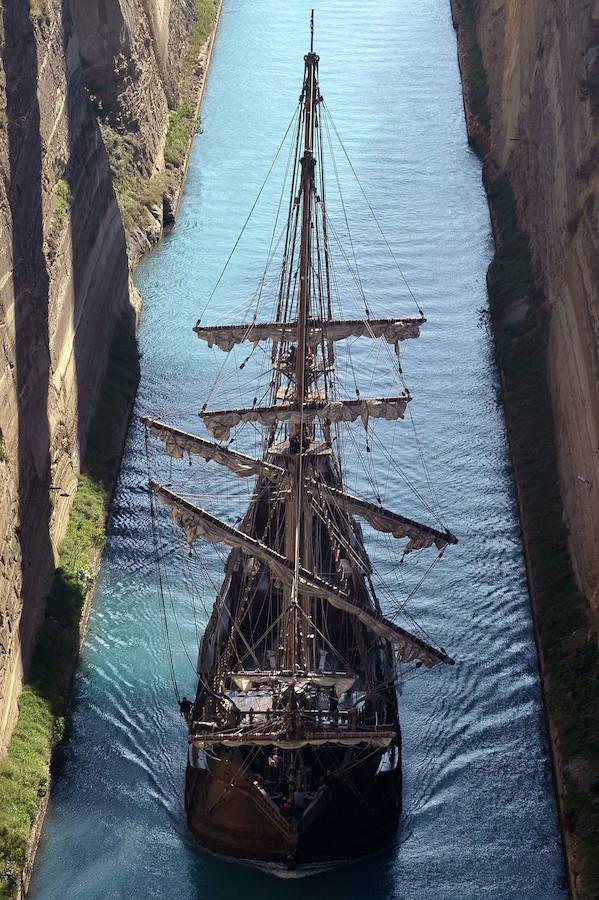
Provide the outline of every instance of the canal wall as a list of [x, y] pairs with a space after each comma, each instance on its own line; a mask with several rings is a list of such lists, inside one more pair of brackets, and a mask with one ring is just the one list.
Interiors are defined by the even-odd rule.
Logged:
[[54, 567], [58, 545], [64, 534], [99, 388], [102, 382], [115, 322], [135, 304], [130, 286], [125, 237], [104, 144], [86, 92], [68, 3], [56, 2], [4, 3], [1, 15], [0, 139], [0, 545], [0, 750], [5, 747], [15, 720], [23, 674], [27, 672]]
[[61, 739], [66, 705], [104, 537], [104, 526], [138, 377], [135, 335], [141, 300], [131, 281], [132, 267], [173, 221], [194, 133], [220, 7], [216, 0], [119, 0], [70, 5], [69, 0], [33, 0], [29, 3], [3, 4], [0, 26], [0, 354], [0, 542], [0, 757], [3, 805], [0, 811], [0, 894], [13, 897], [26, 889], [46, 807], [51, 749]]
[[492, 2], [451, 0], [457, 34], [469, 139], [483, 160], [483, 177], [490, 204], [497, 252], [488, 273], [490, 307], [523, 534], [569, 878], [571, 896], [594, 898], [599, 888], [599, 867], [595, 844], [599, 820], [594, 793], [599, 775], [599, 755], [594, 737], [599, 719], [599, 668], [596, 637], [599, 600], [599, 222], [596, 202], [599, 184], [599, 4]]
[[[0, 754], [6, 745], [16, 714], [20, 685], [28, 664], [60, 543], [64, 535], [91, 420], [102, 383], [114, 327], [124, 311], [135, 321], [141, 301], [131, 284], [130, 271], [146, 249], [159, 238], [165, 223], [171, 225], [193, 135], [215, 15], [213, 1], [186, 0], [73, 4], [48, 0], [38, 0], [19, 12], [19, 4], [7, 4], [2, 15], [0, 89], [0, 318], [2, 376], [0, 382], [0, 534], [3, 550], [0, 560]], [[181, 104], [190, 103], [192, 112], [181, 115]]]

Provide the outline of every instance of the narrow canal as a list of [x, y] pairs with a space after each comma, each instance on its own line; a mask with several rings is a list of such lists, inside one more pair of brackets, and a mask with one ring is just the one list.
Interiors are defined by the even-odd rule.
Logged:
[[[565, 897], [563, 867], [520, 540], [490, 335], [486, 326], [485, 273], [493, 247], [479, 163], [467, 146], [449, 0], [294, 0], [226, 0], [202, 114], [203, 133], [196, 139], [178, 226], [140, 266], [136, 279], [146, 301], [141, 329], [142, 380], [135, 408], [200, 431], [196, 414], [219, 365], [218, 353], [200, 344], [191, 331], [257, 193], [297, 102], [307, 42], [309, 8], [315, 5], [322, 90], [365, 189], [429, 321], [419, 341], [410, 341], [403, 358], [421, 445], [440, 506], [460, 541], [413, 602], [412, 611], [459, 662], [455, 669], [425, 673], [404, 685], [401, 708], [404, 745], [405, 810], [398, 839], [373, 859], [302, 881], [277, 881], [260, 872], [224, 863], [200, 850], [186, 832], [182, 793], [186, 738], [173, 693], [154, 572], [143, 433], [135, 417], [130, 428], [90, 624], [30, 895], [35, 900], [162, 897], [166, 900], [227, 900], [231, 898], [357, 898], [411, 900], [554, 900]], [[235, 320], [240, 304], [253, 290], [268, 248], [281, 183], [273, 177], [206, 319]], [[394, 270], [373, 263], [372, 232], [355, 183], [348, 178], [346, 202], [356, 224], [356, 251], [377, 313], [413, 314]], [[174, 667], [180, 690], [191, 696], [196, 682], [186, 654], [196, 656], [196, 623], [182, 591], [175, 594], [180, 635], [171, 620]], [[394, 451], [411, 476], [415, 443], [407, 423], [387, 423], [401, 429]], [[404, 483], [383, 471], [386, 504], [406, 513]], [[226, 515], [228, 498], [216, 496], [210, 469], [201, 487], [213, 512]], [[360, 343], [359, 364], [367, 370], [374, 362]], [[211, 586], [201, 585], [207, 607], [212, 601]], [[393, 566], [386, 573], [389, 587], [395, 586]]]

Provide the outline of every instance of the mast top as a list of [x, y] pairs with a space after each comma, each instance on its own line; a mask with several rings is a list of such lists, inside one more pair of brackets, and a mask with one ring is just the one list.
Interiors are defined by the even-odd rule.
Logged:
[[311, 41], [310, 52], [313, 53], [314, 31], [314, 9], [312, 9], [311, 12], [310, 28], [311, 36]]

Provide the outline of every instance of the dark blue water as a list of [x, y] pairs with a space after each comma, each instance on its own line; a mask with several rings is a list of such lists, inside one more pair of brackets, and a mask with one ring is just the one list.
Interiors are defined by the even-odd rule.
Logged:
[[[180, 900], [244, 897], [319, 898], [556, 900], [565, 897], [561, 854], [520, 541], [501, 409], [496, 405], [496, 376], [485, 318], [485, 274], [492, 248], [479, 164], [466, 143], [455, 43], [447, 0], [294, 0], [226, 0], [202, 116], [203, 134], [196, 141], [178, 227], [140, 267], [136, 280], [146, 300], [141, 330], [142, 379], [136, 408], [200, 430], [197, 415], [223, 356], [199, 343], [191, 331], [262, 182], [297, 101], [306, 46], [308, 11], [315, 4], [323, 91], [363, 185], [429, 321], [420, 340], [406, 345], [403, 358], [418, 434], [438, 504], [460, 538], [408, 607], [459, 661], [455, 669], [432, 670], [406, 682], [403, 692], [405, 811], [398, 839], [372, 860], [303, 881], [283, 883], [259, 872], [223, 863], [200, 850], [186, 832], [181, 796], [186, 742], [170, 679], [162, 614], [154, 578], [142, 428], [134, 421], [130, 429], [91, 620], [31, 891], [34, 900], [159, 897]], [[167, 621], [180, 691], [193, 692], [197, 639], [223, 569], [213, 547], [193, 570], [200, 595], [192, 606], [184, 583], [188, 570], [167, 530], [161, 536], [170, 555]], [[264, 266], [281, 184], [273, 177], [205, 319], [236, 320]], [[342, 158], [347, 207], [355, 224], [355, 248], [374, 312], [415, 313]], [[401, 476], [416, 480], [430, 497], [410, 422], [377, 424], [373, 431], [402, 467], [390, 471], [382, 454], [372, 453], [368, 464], [379, 478], [385, 502], [401, 511], [427, 516]], [[210, 467], [202, 469], [194, 490], [206, 506], [232, 521], [250, 490]], [[389, 540], [367, 533], [369, 551], [381, 561], [382, 598], [402, 596], [417, 583], [423, 562], [411, 558], [402, 570], [386, 555]], [[389, 390], [393, 385], [371, 346], [362, 340], [351, 351], [364, 388]], [[345, 445], [350, 486], [369, 496], [368, 472], [359, 467], [365, 433], [356, 425]], [[211, 403], [220, 406], [253, 390], [236, 375], [221, 385]], [[331, 214], [341, 229], [339, 205], [331, 198]]]

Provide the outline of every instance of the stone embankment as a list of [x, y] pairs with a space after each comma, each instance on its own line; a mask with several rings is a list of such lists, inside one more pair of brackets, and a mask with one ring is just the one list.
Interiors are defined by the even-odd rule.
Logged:
[[599, 756], [599, 666], [597, 650], [599, 615], [599, 0], [576, 4], [563, 0], [451, 0], [458, 40], [469, 140], [484, 160], [483, 176], [490, 202], [497, 252], [488, 274], [490, 310], [503, 386], [503, 396], [527, 561], [572, 897], [599, 896], [598, 812]]

